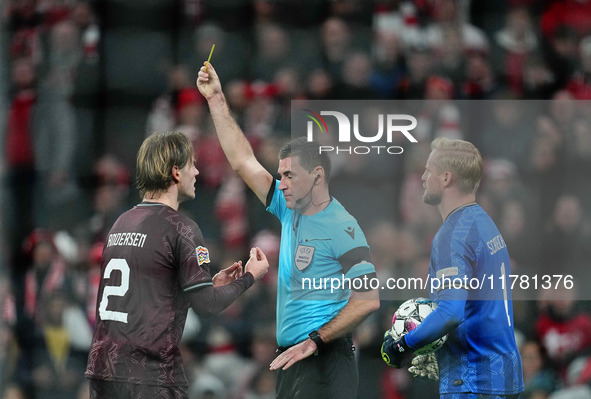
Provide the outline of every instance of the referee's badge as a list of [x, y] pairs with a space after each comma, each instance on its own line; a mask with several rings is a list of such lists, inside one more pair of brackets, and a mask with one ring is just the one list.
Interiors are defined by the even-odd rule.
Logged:
[[302, 245], [298, 245], [295, 256], [295, 264], [298, 270], [302, 271], [308, 267], [311, 264], [315, 250], [315, 247], [311, 246]]
[[209, 252], [207, 248], [202, 246], [200, 246], [196, 248], [196, 254], [198, 261], [199, 266], [200, 266], [205, 263], [210, 263]]

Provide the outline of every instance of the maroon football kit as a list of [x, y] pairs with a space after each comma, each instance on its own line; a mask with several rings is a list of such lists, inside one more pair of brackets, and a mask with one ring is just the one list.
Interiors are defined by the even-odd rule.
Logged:
[[210, 259], [202, 234], [197, 224], [169, 206], [157, 203], [143, 202], [120, 216], [109, 233], [104, 248], [101, 269], [101, 278], [97, 303], [96, 324], [86, 372], [86, 376], [92, 379], [159, 386], [186, 386], [187, 382], [178, 345], [182, 335], [189, 306], [202, 303], [204, 311], [214, 313], [223, 309], [254, 282], [252, 274], [247, 273], [232, 283], [220, 288], [213, 288], [209, 267]]

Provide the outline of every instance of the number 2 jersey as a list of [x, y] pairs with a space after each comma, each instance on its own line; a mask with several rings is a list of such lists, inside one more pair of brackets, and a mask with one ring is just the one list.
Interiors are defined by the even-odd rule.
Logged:
[[119, 217], [109, 233], [104, 247], [97, 307], [97, 320], [85, 375], [90, 378], [150, 385], [186, 386], [187, 382], [178, 345], [182, 335], [189, 305], [183, 292], [213, 284], [209, 269], [209, 254], [204, 245], [202, 233], [196, 223], [168, 206], [161, 204], [144, 202], [136, 206]]

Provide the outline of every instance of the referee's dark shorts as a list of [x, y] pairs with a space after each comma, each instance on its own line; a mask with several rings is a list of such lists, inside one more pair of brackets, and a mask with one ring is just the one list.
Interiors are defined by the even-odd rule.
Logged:
[[[276, 390], [276, 398], [281, 399], [352, 399], [356, 398], [359, 377], [354, 352], [352, 337], [348, 335], [325, 344], [317, 353], [295, 363], [287, 370], [278, 370]], [[280, 352], [288, 348], [278, 348]]]

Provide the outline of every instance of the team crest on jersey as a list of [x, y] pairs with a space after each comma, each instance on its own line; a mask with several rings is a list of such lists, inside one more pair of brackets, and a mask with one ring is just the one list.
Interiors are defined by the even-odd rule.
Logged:
[[311, 264], [315, 250], [315, 247], [312, 246], [298, 245], [295, 256], [295, 264], [297, 268], [301, 271], [307, 268]]
[[201, 265], [205, 263], [210, 263], [209, 252], [207, 248], [202, 246], [200, 246], [196, 248], [196, 253], [198, 261], [198, 264]]

